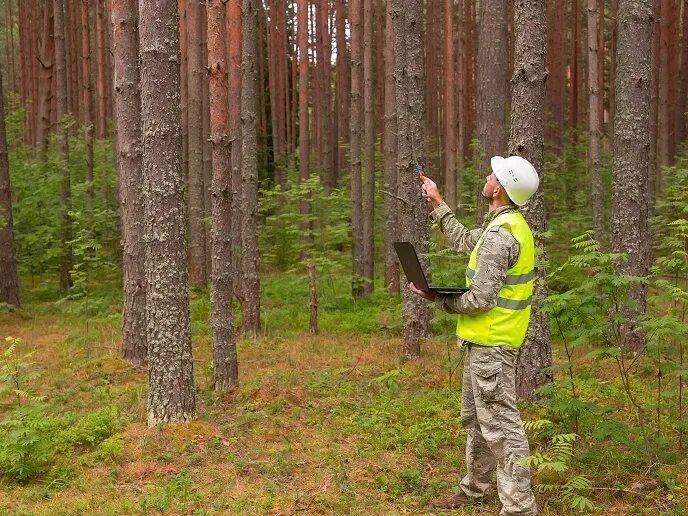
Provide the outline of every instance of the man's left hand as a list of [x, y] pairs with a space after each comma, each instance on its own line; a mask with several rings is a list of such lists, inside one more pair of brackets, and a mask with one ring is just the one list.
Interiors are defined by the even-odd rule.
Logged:
[[430, 291], [423, 291], [416, 288], [414, 284], [410, 282], [409, 286], [409, 290], [410, 290], [415, 294], [421, 297], [426, 300], [430, 301], [434, 301], [436, 296], [434, 292]]

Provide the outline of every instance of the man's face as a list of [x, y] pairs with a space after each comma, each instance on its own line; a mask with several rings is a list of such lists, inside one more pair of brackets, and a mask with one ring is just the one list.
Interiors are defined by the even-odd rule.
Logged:
[[500, 184], [494, 174], [492, 173], [486, 177], [486, 182], [481, 192], [483, 197], [489, 201], [493, 199], [498, 195], [502, 188]]

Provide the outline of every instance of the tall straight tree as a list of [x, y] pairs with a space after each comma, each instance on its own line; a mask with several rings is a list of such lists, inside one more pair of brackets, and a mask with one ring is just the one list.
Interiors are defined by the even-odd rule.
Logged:
[[242, 225], [242, 276], [241, 281], [243, 286], [242, 321], [244, 333], [254, 337], [260, 333], [260, 302], [258, 222], [257, 133], [257, 64], [256, 60], [257, 30], [257, 12], [258, 8], [256, 0], [242, 0], [242, 35], [241, 68], [242, 72], [241, 91], [242, 175], [241, 215]]
[[287, 88], [285, 88], [287, 58], [286, 51], [286, 33], [285, 4], [284, 0], [273, 0], [269, 6], [270, 21], [269, 26], [269, 74], [271, 115], [274, 159], [276, 166], [276, 183], [282, 185], [284, 181], [283, 172], [286, 147], [286, 115], [285, 111], [286, 105]]
[[334, 168], [334, 127], [332, 123], [331, 66], [331, 37], [328, 25], [328, 0], [317, 0], [316, 6], [317, 34], [317, 49], [319, 65], [321, 90], [320, 94], [321, 104], [321, 112], [319, 117], [320, 131], [322, 143], [322, 165], [324, 172], [325, 183], [330, 189], [336, 185], [336, 172]]
[[148, 412], [148, 425], [152, 426], [162, 422], [185, 422], [195, 418], [195, 397], [191, 341], [185, 232], [184, 181], [181, 165], [180, 61], [177, 0], [139, 0], [139, 26], [141, 113], [143, 156], [143, 186], [145, 217], [145, 265], [147, 285], [146, 309], [149, 375]]
[[[545, 0], [516, 0], [514, 4], [515, 36], [514, 59], [514, 71], [512, 79], [512, 109], [509, 154], [523, 156], [531, 162], [539, 173], [541, 186], [543, 182], [544, 119], [546, 68], [546, 23]], [[540, 310], [539, 300], [548, 296], [544, 270], [537, 270], [536, 275], [533, 310], [525, 341], [519, 353], [516, 370], [516, 393], [521, 397], [527, 396], [536, 388], [552, 380], [552, 374], [550, 368], [552, 364], [549, 322], [546, 314]], [[523, 209], [524, 214], [536, 237], [536, 246], [544, 251], [542, 236], [545, 230], [545, 216], [543, 192], [541, 187]]]
[[445, 68], [443, 73], [444, 79], [444, 133], [443, 138], [444, 160], [444, 173], [446, 198], [450, 207], [455, 208], [457, 203], [456, 158], [455, 106], [454, 83], [454, 44], [453, 40], [454, 6], [454, 0], [444, 0], [444, 62]]
[[91, 49], [89, 3], [82, 0], [80, 9], [81, 29], [81, 54], [80, 58], [81, 88], [81, 94], [80, 105], [83, 111], [83, 122], [85, 150], [84, 154], [87, 186], [86, 193], [86, 215], [89, 220], [89, 227], [93, 227], [90, 223], [93, 215], [94, 191], [94, 131], [93, 122], [94, 118], [93, 99], [93, 90], [91, 76]]
[[589, 130], [590, 134], [589, 155], [589, 162], [591, 173], [591, 180], [592, 216], [595, 235], [596, 240], [602, 245], [604, 236], [603, 231], [604, 224], [603, 203], [602, 195], [603, 191], [601, 172], [600, 150], [601, 124], [599, 109], [599, 98], [602, 93], [600, 87], [598, 64], [599, 55], [598, 50], [598, 25], [602, 19], [599, 11], [598, 0], [588, 0], [587, 18], [588, 26], [588, 66]]
[[337, 119], [337, 138], [338, 150], [336, 154], [335, 170], [343, 169], [345, 162], [345, 144], [349, 142], [351, 108], [350, 91], [351, 86], [349, 68], [349, 53], [347, 44], [346, 27], [347, 16], [346, 9], [347, 3], [343, 0], [335, 0], [336, 59], [336, 98], [337, 108], [335, 112]]
[[351, 27], [351, 101], [349, 138], [350, 144], [350, 175], [352, 210], [351, 218], [352, 228], [352, 294], [355, 300], [364, 294], [362, 282], [365, 275], [364, 262], [364, 251], [363, 224], [361, 147], [362, 141], [362, 44], [362, 0], [352, 0], [349, 5]]
[[110, 0], [110, 13], [112, 21], [112, 47], [114, 66], [115, 118], [117, 145], [117, 169], [119, 177], [119, 188], [122, 241], [122, 263], [124, 292], [122, 326], [122, 352], [124, 359], [138, 366], [144, 366], [147, 362], [146, 325], [146, 290], [144, 231], [144, 201], [142, 193], [143, 177], [142, 164], [140, 79], [138, 61], [138, 8], [136, 0]]
[[384, 164], [384, 188], [387, 193], [383, 200], [384, 222], [384, 238], [385, 288], [390, 294], [399, 292], [399, 269], [398, 260], [392, 243], [397, 240], [397, 206], [398, 200], [392, 196], [397, 196], [397, 174], [396, 159], [397, 151], [396, 128], [396, 98], [394, 72], [395, 63], [394, 46], [394, 36], [392, 18], [392, 0], [385, 0], [384, 70], [384, 123], [383, 142]]
[[4, 96], [2, 85], [2, 74], [0, 71], [0, 302], [20, 306], [20, 296], [13, 225], [10, 176], [5, 121]]
[[546, 85], [546, 140], [556, 146], [560, 146], [566, 118], [564, 105], [566, 89], [564, 47], [564, 41], [566, 34], [564, 20], [566, 11], [563, 0], [553, 0], [547, 3], [548, 17], [548, 40], [547, 67], [549, 73]]
[[375, 192], [375, 144], [376, 138], [374, 113], [375, 105], [374, 93], [373, 42], [372, 34], [373, 20], [372, 0], [363, 0], [363, 94], [364, 114], [363, 155], [363, 170], [364, 174], [363, 189], [363, 275], [365, 280], [362, 286], [363, 294], [372, 293], [374, 288], [374, 253], [375, 247], [374, 236], [375, 218], [374, 214]]
[[213, 339], [213, 388], [222, 391], [232, 391], [238, 387], [238, 366], [231, 305], [233, 293], [231, 233], [231, 163], [229, 134], [226, 35], [226, 4], [221, 0], [207, 0], [207, 36], [209, 75], [210, 126], [211, 133], [213, 175], [212, 190], [212, 252], [211, 319]]
[[55, 44], [56, 66], [56, 90], [57, 102], [56, 106], [58, 123], [57, 132], [57, 140], [60, 174], [60, 256], [59, 263], [61, 288], [65, 290], [72, 286], [72, 282], [70, 273], [72, 262], [72, 219], [70, 214], [72, 205], [71, 198], [71, 180], [69, 163], [68, 126], [65, 117], [68, 111], [68, 81], [67, 73], [68, 53], [66, 42], [65, 19], [65, 7], [64, 0], [53, 0]]
[[188, 165], [189, 187], [189, 238], [191, 269], [191, 283], [196, 286], [205, 284], [207, 280], [206, 269], [206, 247], [204, 226], [203, 157], [203, 77], [206, 73], [203, 66], [202, 17], [200, 0], [187, 0], [186, 27], [188, 66], [188, 98], [187, 102], [188, 124]]
[[[399, 238], [413, 243], [421, 257], [421, 263], [426, 271], [429, 264], [426, 258], [428, 234], [426, 204], [421, 195], [414, 164], [423, 162], [424, 123], [423, 72], [423, 54], [421, 42], [421, 32], [423, 25], [423, 0], [392, 0], [392, 16], [394, 27], [395, 65], [398, 154], [398, 196], [404, 200], [399, 202]], [[403, 356], [412, 358], [420, 356], [420, 338], [428, 333], [431, 313], [427, 303], [404, 287], [403, 292]]]
[[106, 38], [108, 31], [106, 27], [105, 14], [105, 4], [104, 0], [95, 0], [95, 7], [96, 11], [95, 16], [96, 27], [95, 31], [96, 47], [96, 98], [97, 102], [95, 136], [98, 140], [105, 137], [107, 110], [108, 91], [110, 87], [106, 82], [107, 71], [106, 42]]
[[6, 0], [5, 23], [5, 35], [7, 63], [8, 92], [17, 93], [17, 73], [15, 56], [14, 37], [14, 29], [13, 6], [14, 0]]
[[679, 143], [684, 141], [688, 135], [688, 127], [686, 121], [686, 112], [688, 112], [688, 0], [683, 0], [683, 5], [681, 11], [681, 59], [679, 80], [678, 82], [679, 88], [677, 102], [678, 103], [676, 111], [678, 116], [677, 123], [677, 140]]
[[[482, 156], [478, 156], [476, 165], [481, 177], [489, 174], [489, 158], [495, 155], [502, 155], [507, 147], [506, 112], [508, 104], [507, 37], [506, 6], [505, 0], [485, 0], [480, 2], [477, 74], [477, 127]], [[484, 204], [480, 200], [480, 191], [478, 191], [478, 215], [480, 223], [485, 212]]]
[[38, 109], [33, 114], [37, 116], [35, 125], [36, 129], [36, 143], [41, 153], [47, 151], [48, 139], [48, 133], [51, 123], [51, 101], [53, 94], [52, 90], [55, 54], [54, 41], [54, 30], [53, 7], [52, 2], [41, 2], [43, 26], [38, 37], [40, 44], [40, 49], [36, 56], [37, 64], [33, 65], [39, 67], [38, 78], [36, 86], [36, 104]]
[[[611, 230], [612, 251], [627, 254], [628, 260], [617, 265], [621, 272], [637, 276], [645, 276], [649, 269], [650, 244], [648, 221], [648, 206], [646, 200], [649, 148], [652, 71], [652, 42], [653, 0], [618, 0], [618, 41], [615, 91], [616, 107], [614, 127], [613, 194]], [[625, 313], [632, 320], [645, 313], [646, 287], [638, 284], [630, 293], [636, 307], [626, 307]], [[633, 350], [643, 349], [645, 342], [644, 335], [626, 326], [623, 330], [625, 346]]]

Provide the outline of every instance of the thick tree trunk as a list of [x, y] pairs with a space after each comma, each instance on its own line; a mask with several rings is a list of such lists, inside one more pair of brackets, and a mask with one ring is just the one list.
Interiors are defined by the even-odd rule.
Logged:
[[238, 389], [238, 366], [236, 344], [233, 328], [233, 319], [231, 306], [233, 293], [231, 233], [231, 163], [229, 133], [227, 63], [226, 54], [226, 6], [222, 0], [207, 0], [207, 38], [209, 70], [210, 125], [213, 156], [212, 211], [212, 257], [211, 318], [213, 342], [213, 387], [217, 390], [226, 392]]
[[569, 105], [568, 107], [569, 115], [568, 119], [569, 123], [569, 129], [576, 129], [578, 126], [578, 101], [579, 69], [579, 59], [578, 54], [580, 46], [580, 15], [579, 0], [572, 0], [570, 16], [571, 24], [570, 57], [569, 66], [570, 70], [569, 87]]
[[191, 341], [185, 232], [184, 184], [181, 166], [180, 59], [177, 0], [139, 0], [139, 26], [141, 77], [141, 111], [145, 213], [145, 265], [147, 285], [146, 309], [149, 374], [148, 413], [149, 427], [164, 422], [186, 422], [195, 418], [195, 397]]
[[[515, 30], [514, 73], [512, 79], [512, 110], [509, 154], [523, 156], [531, 162], [537, 170], [543, 184], [544, 115], [546, 70], [546, 23], [545, 0], [516, 0], [514, 7]], [[549, 321], [546, 313], [540, 310], [540, 300], [548, 296], [544, 270], [537, 269], [531, 319], [525, 341], [519, 352], [516, 370], [516, 391], [518, 396], [526, 397], [536, 388], [552, 380], [552, 360]], [[544, 258], [544, 243], [541, 235], [545, 232], [546, 226], [543, 192], [541, 188], [522, 210], [536, 237], [536, 246], [543, 252], [539, 257]]]
[[242, 9], [242, 59], [241, 63], [242, 75], [241, 89], [242, 181], [241, 215], [242, 223], [242, 283], [244, 290], [244, 301], [242, 305], [242, 324], [244, 333], [256, 338], [260, 331], [260, 295], [258, 229], [257, 133], [256, 129], [257, 115], [256, 81], [257, 77], [256, 49], [257, 39], [257, 0], [243, 0]]
[[[506, 9], [505, 0], [485, 0], [480, 2], [480, 31], [478, 43], [478, 60], [477, 81], [478, 85], [477, 98], [477, 116], [478, 134], [482, 155], [477, 157], [476, 162], [479, 176], [484, 177], [491, 173], [489, 161], [492, 156], [503, 154], [507, 147], [506, 112], [508, 103], [507, 48], [506, 20], [505, 15]], [[481, 224], [485, 211], [485, 206], [482, 199], [479, 188], [476, 193], [478, 200], [478, 220]]]
[[115, 102], [115, 123], [117, 143], [117, 168], [119, 179], [119, 192], [122, 235], [122, 262], [124, 295], [122, 329], [122, 354], [124, 359], [137, 366], [145, 366], [147, 362], [146, 323], [146, 281], [144, 231], [144, 213], [141, 126], [141, 108], [137, 19], [138, 9], [136, 0], [110, 0], [110, 13], [112, 22]]
[[209, 82], [207, 40], [207, 4], [204, 2], [201, 7], [202, 19], [202, 52], [203, 58], [202, 65], [203, 69], [202, 80], [202, 110], [203, 120], [202, 127], [203, 131], [202, 135], [203, 153], [203, 223], [205, 244], [206, 270], [206, 283], [210, 278], [212, 267], [211, 216], [212, 208], [211, 189], [213, 173], [212, 168], [212, 146], [210, 138]]
[[86, 0], [81, 0], [80, 14], [81, 18], [81, 57], [80, 61], [81, 83], [81, 105], [83, 109], [84, 139], [85, 148], [84, 155], [87, 186], [86, 191], [86, 214], [88, 227], [93, 228], [92, 223], [94, 200], [94, 148], [93, 107], [93, 90], [91, 78], [91, 54], [89, 4]]
[[360, 298], [364, 292], [362, 283], [365, 275], [364, 262], [362, 169], [361, 157], [362, 131], [362, 31], [362, 0], [353, 0], [349, 3], [351, 26], [351, 99], [349, 139], [350, 143], [350, 174], [352, 209], [351, 219], [352, 227], [352, 294], [354, 299]]
[[65, 119], [68, 111], [68, 80], [67, 76], [68, 50], [66, 45], [65, 18], [66, 13], [64, 0], [53, 0], [55, 43], [56, 69], [57, 121], [58, 119], [57, 142], [59, 159], [60, 175], [60, 255], [59, 263], [60, 275], [60, 286], [64, 291], [72, 286], [70, 274], [72, 262], [72, 221], [70, 213], [72, 208], [71, 197], [71, 182], [69, 162], [68, 131], [68, 126]]
[[[637, 276], [645, 276], [649, 268], [650, 244], [648, 222], [648, 211], [646, 198], [650, 125], [650, 110], [652, 75], [651, 47], [653, 15], [652, 0], [619, 0], [618, 19], [618, 44], [616, 78], [616, 110], [613, 176], [612, 235], [612, 251], [628, 254], [628, 261], [618, 264], [620, 272]], [[627, 307], [625, 313], [632, 321], [645, 312], [645, 301], [646, 287], [641, 285], [632, 289], [630, 295], [636, 304], [634, 308]], [[630, 326], [622, 328], [624, 343], [628, 349], [639, 350], [645, 346], [645, 337]]]
[[385, 0], [385, 33], [384, 40], [385, 70], [384, 75], [385, 81], [384, 104], [385, 108], [384, 119], [383, 147], [384, 157], [384, 189], [387, 193], [383, 197], [384, 226], [385, 288], [389, 294], [399, 293], [399, 266], [397, 257], [392, 244], [397, 240], [397, 205], [400, 201], [393, 196], [397, 196], [397, 170], [396, 159], [397, 155], [396, 114], [396, 97], [394, 71], [395, 67], [394, 40], [392, 5], [391, 0]]
[[363, 188], [363, 275], [365, 280], [362, 286], [364, 296], [374, 291], [374, 228], [375, 217], [374, 213], [375, 191], [375, 145], [376, 135], [374, 121], [374, 107], [375, 102], [373, 77], [374, 73], [373, 63], [372, 34], [373, 17], [372, 0], [364, 0], [363, 31], [363, 79], [364, 99], [363, 170], [364, 175]]
[[0, 72], [0, 302], [20, 306], [20, 295], [13, 225], [11, 193], [7, 141], [5, 123], [4, 94], [2, 86], [2, 75]]
[[588, 0], [587, 17], [588, 34], [589, 112], [589, 130], [590, 134], [589, 163], [591, 175], [591, 182], [592, 216], [595, 238], [604, 248], [604, 235], [603, 190], [601, 171], [600, 151], [601, 123], [599, 116], [599, 99], [601, 92], [599, 88], [598, 71], [598, 25], [600, 18], [598, 7], [598, 0]]
[[187, 0], [187, 36], [188, 76], [188, 97], [187, 101], [188, 117], [188, 152], [189, 240], [191, 267], [191, 284], [199, 287], [207, 282], [206, 268], [206, 247], [204, 226], [203, 155], [203, 76], [206, 72], [203, 68], [203, 57], [201, 0]]
[[456, 156], [456, 151], [454, 77], [455, 77], [454, 60], [453, 28], [454, 12], [454, 0], [445, 0], [444, 5], [444, 73], [444, 136], [443, 141], [445, 192], [447, 202], [452, 209], [457, 208]]
[[[413, 243], [420, 257], [424, 270], [429, 271], [429, 264], [426, 258], [428, 234], [426, 202], [422, 199], [414, 165], [423, 162], [424, 123], [423, 66], [421, 39], [423, 4], [422, 0], [392, 0], [392, 17], [394, 28], [396, 97], [398, 152], [398, 195], [405, 201], [400, 201], [398, 214], [399, 238]], [[405, 286], [403, 290], [403, 355], [408, 358], [418, 357], [420, 353], [420, 338], [429, 333], [431, 311], [428, 304], [413, 293]]]

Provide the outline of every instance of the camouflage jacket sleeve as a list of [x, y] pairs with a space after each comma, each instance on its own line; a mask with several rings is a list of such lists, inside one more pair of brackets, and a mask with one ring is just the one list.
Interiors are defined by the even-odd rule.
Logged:
[[455, 250], [470, 253], [473, 249], [483, 231], [479, 228], [470, 230], [463, 225], [455, 218], [454, 214], [446, 203], [442, 203], [432, 211], [431, 216], [439, 225], [442, 232], [445, 236], [447, 244]]
[[478, 313], [487, 311], [496, 306], [498, 293], [506, 278], [506, 272], [518, 260], [519, 244], [510, 232], [500, 227], [493, 227], [488, 232], [482, 242], [477, 254], [477, 264], [475, 274], [471, 281], [470, 290], [464, 294], [438, 295], [435, 300], [436, 305], [443, 310], [452, 313]]

